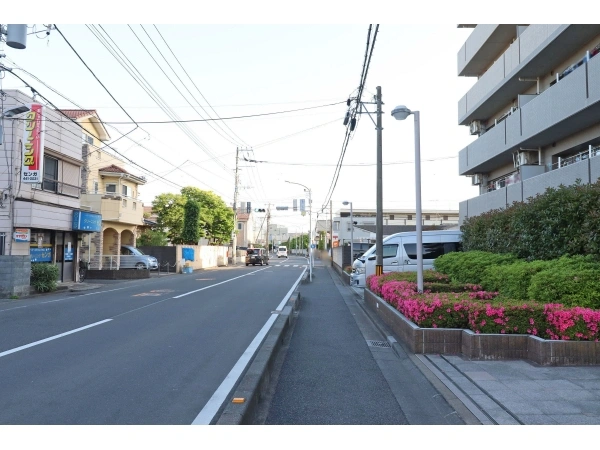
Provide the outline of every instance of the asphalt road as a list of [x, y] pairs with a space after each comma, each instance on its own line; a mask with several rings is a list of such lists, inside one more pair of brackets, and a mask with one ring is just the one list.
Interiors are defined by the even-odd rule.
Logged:
[[99, 290], [82, 293], [59, 293], [0, 305], [0, 424], [185, 424], [209, 422], [220, 403], [219, 397], [240, 368], [260, 333], [301, 276], [306, 260], [302, 258], [281, 259], [273, 258], [268, 266], [233, 267], [202, 271], [189, 274], [107, 284]]

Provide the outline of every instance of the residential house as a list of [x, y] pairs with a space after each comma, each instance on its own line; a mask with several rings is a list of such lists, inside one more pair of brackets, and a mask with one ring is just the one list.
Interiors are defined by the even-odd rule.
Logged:
[[110, 138], [95, 110], [61, 110], [64, 114], [78, 121], [84, 128], [82, 152], [84, 165], [81, 186], [82, 191], [81, 200], [82, 208], [102, 215], [102, 226], [100, 231], [89, 234], [82, 242], [82, 259], [88, 262], [91, 269], [105, 269], [118, 268], [120, 264], [121, 245], [136, 245], [138, 227], [143, 226], [143, 204], [140, 199], [139, 186], [146, 184], [145, 177], [132, 174], [125, 169], [125, 162], [102, 148], [102, 142]]
[[458, 124], [469, 127], [470, 133], [475, 137], [473, 142], [459, 152], [459, 174], [471, 177], [472, 184], [479, 187], [479, 195], [459, 203], [460, 220], [495, 209], [500, 209], [542, 193], [548, 188], [572, 185], [579, 179], [583, 184], [596, 182], [600, 175], [600, 84], [600, 24], [481, 24], [458, 26], [474, 28], [457, 55], [458, 76], [477, 77], [477, 81], [458, 102]]

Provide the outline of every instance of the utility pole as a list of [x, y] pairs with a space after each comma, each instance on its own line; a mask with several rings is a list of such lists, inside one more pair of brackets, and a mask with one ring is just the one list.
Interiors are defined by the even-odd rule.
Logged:
[[382, 102], [381, 87], [377, 86], [376, 90], [377, 116], [377, 123], [376, 127], [377, 133], [377, 195], [376, 228], [376, 275], [383, 275], [383, 223], [382, 200]]
[[239, 165], [239, 146], [236, 150], [235, 182], [233, 206], [234, 222], [234, 227], [232, 235], [233, 251], [233, 265], [235, 265], [237, 261], [237, 207], [238, 189], [239, 179], [238, 175]]
[[266, 220], [267, 220], [267, 226], [265, 239], [266, 245], [266, 251], [269, 252], [270, 234], [270, 204], [268, 204]]
[[333, 267], [333, 220], [332, 213], [333, 209], [332, 204], [332, 200], [330, 200], [330, 252], [331, 264]]

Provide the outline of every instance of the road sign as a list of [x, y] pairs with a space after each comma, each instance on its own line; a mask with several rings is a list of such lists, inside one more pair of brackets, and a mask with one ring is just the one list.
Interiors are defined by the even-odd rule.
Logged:
[[314, 249], [316, 248], [316, 244], [311, 244], [311, 248]]

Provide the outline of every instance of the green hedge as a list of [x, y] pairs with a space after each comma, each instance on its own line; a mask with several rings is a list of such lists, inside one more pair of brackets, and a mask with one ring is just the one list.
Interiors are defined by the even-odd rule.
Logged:
[[57, 282], [59, 275], [59, 269], [56, 264], [40, 263], [33, 263], [31, 266], [31, 277], [30, 284], [39, 292], [51, 292], [57, 289]]
[[509, 264], [516, 261], [516, 257], [510, 254], [497, 254], [489, 252], [477, 251], [470, 251], [468, 252], [452, 252], [441, 256], [434, 261], [434, 269], [439, 272], [448, 275], [453, 282], [460, 283], [466, 283], [481, 284], [483, 279], [484, 273], [487, 268]]
[[552, 266], [552, 262], [546, 261], [536, 261], [530, 262], [519, 260], [510, 264], [488, 267], [483, 274], [481, 283], [483, 288], [487, 291], [499, 292], [503, 297], [520, 300], [529, 300], [529, 289], [532, 277], [542, 271], [548, 269]]
[[461, 227], [463, 248], [466, 251], [482, 251], [500, 253], [511, 253], [519, 258], [531, 261], [556, 259], [564, 255], [600, 255], [600, 182], [582, 185], [578, 179], [576, 184], [568, 187], [562, 185], [557, 188], [548, 188], [544, 193], [528, 198], [526, 202], [516, 202], [504, 209], [490, 211], [480, 215], [467, 218]]

